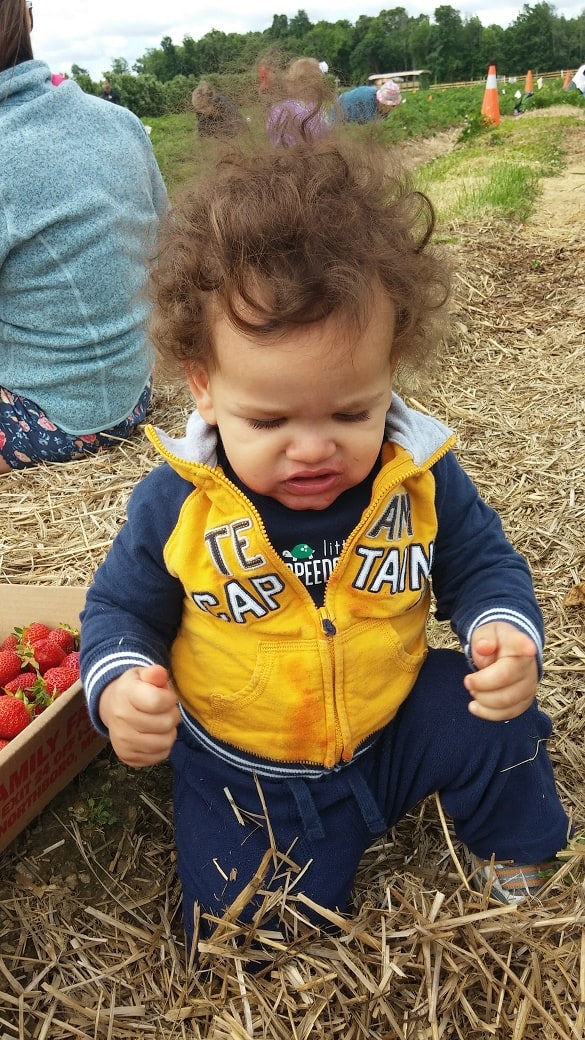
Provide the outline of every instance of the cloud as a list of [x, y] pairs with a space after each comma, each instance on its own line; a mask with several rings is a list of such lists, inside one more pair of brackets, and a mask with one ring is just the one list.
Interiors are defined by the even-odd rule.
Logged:
[[[380, 0], [339, 0], [334, 4], [321, 0], [307, 6], [300, 0], [283, 3], [279, 0], [256, 0], [253, 13], [240, 6], [225, 2], [206, 6], [206, 0], [195, 6], [192, 0], [164, 0], [160, 6], [151, 8], [142, 0], [102, 0], [90, 3], [72, 0], [34, 0], [34, 20], [33, 43], [35, 56], [47, 62], [53, 71], [69, 72], [73, 63], [86, 68], [94, 80], [99, 80], [115, 58], [124, 57], [131, 67], [149, 49], [159, 47], [163, 37], [168, 36], [179, 45], [187, 34], [197, 40], [214, 28], [226, 32], [262, 31], [270, 26], [274, 13], [283, 13], [293, 18], [299, 8], [304, 9], [312, 22], [346, 19], [353, 23], [362, 15], [376, 16], [383, 8]], [[515, 20], [524, 5], [511, 6], [504, 0], [478, 0], [475, 6], [451, 4], [464, 17], [478, 16], [483, 25], [499, 24], [505, 27]], [[404, 7], [413, 18], [422, 13], [432, 15], [441, 0], [415, 0]], [[582, 13], [583, 5], [579, 0], [569, 0], [564, 5], [555, 7], [557, 14], [572, 18]], [[401, 6], [401, 0], [386, 7]]]

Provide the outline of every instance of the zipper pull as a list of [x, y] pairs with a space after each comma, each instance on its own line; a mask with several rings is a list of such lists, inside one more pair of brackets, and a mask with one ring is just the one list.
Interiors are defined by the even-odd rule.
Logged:
[[336, 635], [336, 630], [335, 626], [331, 620], [325, 618], [322, 622], [323, 630], [327, 636], [332, 636]]

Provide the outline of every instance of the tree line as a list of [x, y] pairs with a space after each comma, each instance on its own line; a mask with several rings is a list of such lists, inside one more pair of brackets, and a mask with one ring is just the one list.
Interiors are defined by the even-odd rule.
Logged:
[[[130, 67], [124, 58], [113, 59], [111, 68], [103, 74], [117, 85], [127, 106], [152, 115], [179, 110], [190, 87], [202, 77], [249, 77], [259, 64], [277, 53], [280, 61], [304, 55], [326, 62], [341, 87], [357, 85], [373, 73], [428, 68], [432, 84], [483, 79], [490, 64], [495, 64], [499, 75], [523, 75], [529, 69], [536, 73], [577, 68], [582, 62], [585, 49], [585, 10], [575, 19], [557, 15], [553, 5], [542, 1], [532, 6], [526, 3], [513, 23], [505, 29], [498, 25], [483, 26], [478, 16], [467, 18], [448, 4], [437, 7], [432, 16], [422, 14], [412, 18], [403, 7], [382, 11], [376, 16], [361, 15], [354, 24], [347, 20], [311, 22], [304, 10], [298, 10], [296, 16], [274, 15], [270, 27], [261, 32], [227, 33], [214, 29], [197, 40], [187, 34], [179, 45], [168, 36], [162, 39], [160, 47], [150, 49]], [[71, 72], [84, 89], [98, 94], [99, 88], [81, 67], [74, 65]]]

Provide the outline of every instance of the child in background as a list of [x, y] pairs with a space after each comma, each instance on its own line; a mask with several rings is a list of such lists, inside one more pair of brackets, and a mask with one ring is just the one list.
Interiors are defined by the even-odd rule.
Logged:
[[271, 107], [267, 120], [266, 127], [268, 140], [274, 145], [289, 146], [296, 144], [301, 137], [307, 140], [314, 140], [326, 136], [331, 129], [327, 106], [331, 108], [333, 101], [330, 89], [318, 61], [312, 58], [299, 58], [291, 63], [286, 72], [284, 79], [284, 97]]
[[[134, 489], [127, 520], [96, 575], [83, 616], [81, 666], [91, 717], [125, 764], [140, 768], [170, 757], [174, 768], [174, 823], [187, 936], [193, 940], [195, 908], [219, 916], [251, 880], [272, 840], [303, 872], [297, 887], [322, 906], [345, 911], [363, 851], [425, 797], [436, 791], [468, 851], [477, 884], [491, 883], [493, 896], [513, 904], [536, 892], [569, 830], [545, 747], [552, 725], [535, 701], [543, 644], [542, 622], [527, 565], [505, 538], [498, 516], [481, 498], [453, 454], [454, 436], [441, 422], [408, 408], [392, 389], [398, 364], [425, 365], [449, 289], [444, 260], [432, 247], [433, 215], [429, 201], [391, 173], [388, 152], [338, 142], [333, 135], [314, 144], [228, 156], [191, 186], [166, 225], [154, 275], [153, 337], [160, 357], [188, 382], [197, 406], [182, 440], [150, 428], [149, 435], [164, 461]], [[440, 619], [449, 620], [465, 651], [429, 649], [426, 634], [432, 584]], [[250, 921], [259, 904], [252, 899], [240, 915]]]

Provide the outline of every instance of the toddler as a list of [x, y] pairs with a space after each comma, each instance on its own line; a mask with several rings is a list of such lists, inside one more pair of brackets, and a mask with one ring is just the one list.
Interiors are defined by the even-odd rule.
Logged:
[[[334, 134], [321, 141], [227, 156], [188, 189], [166, 223], [153, 280], [152, 336], [160, 356], [187, 381], [197, 407], [181, 440], [148, 428], [162, 461], [131, 494], [127, 521], [96, 574], [83, 615], [81, 665], [92, 719], [125, 764], [140, 768], [170, 757], [174, 770], [174, 823], [187, 937], [193, 939], [194, 910], [219, 916], [248, 884], [272, 842], [304, 871], [297, 886], [319, 905], [346, 911], [360, 859], [368, 846], [429, 794], [438, 792], [480, 885], [488, 881], [495, 856], [492, 894], [512, 904], [539, 890], [542, 867], [566, 844], [568, 821], [556, 792], [546, 745], [552, 726], [535, 702], [544, 634], [527, 564], [507, 541], [497, 514], [484, 502], [456, 459], [453, 434], [441, 422], [408, 408], [392, 388], [398, 364], [424, 365], [449, 292], [445, 263], [431, 245], [433, 214], [429, 201], [391, 173], [388, 153], [340, 142]], [[429, 649], [425, 632], [433, 587], [439, 619], [449, 620], [463, 651]], [[251, 920], [258, 904], [250, 900], [241, 919]]]

